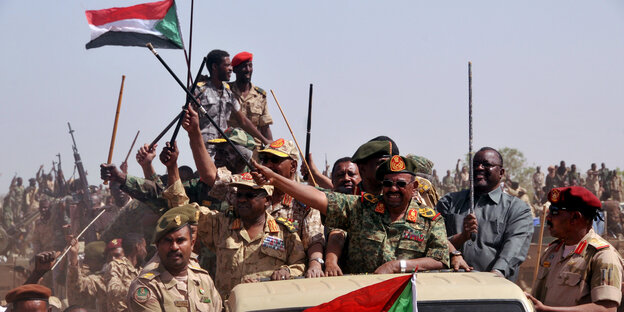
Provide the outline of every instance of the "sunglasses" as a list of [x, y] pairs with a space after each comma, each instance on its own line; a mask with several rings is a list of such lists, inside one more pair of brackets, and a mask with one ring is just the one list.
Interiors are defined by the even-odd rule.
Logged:
[[392, 187], [395, 185], [399, 188], [405, 188], [408, 184], [409, 182], [402, 180], [395, 181], [387, 180], [383, 180], [382, 183], [383, 187]]
[[549, 209], [549, 213], [552, 215], [559, 215], [559, 212], [562, 210], [570, 211], [570, 209], [563, 207], [553, 206], [551, 205]]
[[236, 198], [239, 199], [244, 198], [249, 200], [260, 196], [263, 195], [262, 192], [237, 192], [236, 194]]
[[287, 158], [283, 158], [274, 156], [275, 157], [269, 156], [261, 156], [263, 155], [259, 156], [260, 161], [265, 164], [268, 163], [278, 164]]

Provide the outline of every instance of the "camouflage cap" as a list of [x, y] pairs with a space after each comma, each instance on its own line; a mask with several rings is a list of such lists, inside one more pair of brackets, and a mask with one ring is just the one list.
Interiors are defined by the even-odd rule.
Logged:
[[352, 162], [357, 163], [367, 159], [375, 156], [380, 157], [388, 157], [394, 154], [394, 148], [392, 142], [388, 141], [369, 141], [358, 148], [352, 157]]
[[190, 223], [189, 216], [183, 206], [179, 207], [171, 208], [166, 212], [158, 219], [156, 227], [153, 238], [153, 242], [156, 243], [163, 237], [170, 232], [175, 231]]
[[394, 155], [389, 159], [384, 162], [377, 168], [375, 178], [381, 182], [386, 174], [399, 173], [408, 173], [415, 176], [417, 166], [415, 161], [409, 158], [407, 158], [398, 155]]
[[85, 255], [85, 259], [94, 260], [103, 260], [105, 256], [106, 246], [107, 246], [106, 242], [102, 241], [94, 241], [85, 245], [84, 250]]
[[256, 184], [249, 172], [238, 175], [233, 175], [232, 178], [232, 182], [229, 184], [232, 186], [240, 186], [238, 185], [246, 186], [250, 187], [254, 189], [262, 189], [266, 191], [269, 196], [272, 195], [274, 188], [272, 185], [260, 185]]
[[298, 150], [293, 142], [289, 140], [285, 140], [281, 138], [271, 143], [268, 147], [264, 149], [259, 151], [259, 153], [269, 153], [281, 157], [289, 157], [293, 159], [298, 161], [299, 153], [298, 155]]
[[[224, 132], [229, 139], [233, 142], [246, 148], [253, 150], [256, 146], [254, 138], [249, 134], [243, 130], [239, 128], [227, 128]], [[224, 138], [218, 138], [216, 139], [208, 140], [207, 143], [214, 144], [226, 143], [228, 141]]]
[[408, 154], [406, 157], [411, 159], [415, 161], [416, 165], [416, 173], [419, 173], [431, 175], [434, 164], [432, 161], [422, 156], [420, 156], [413, 154]]

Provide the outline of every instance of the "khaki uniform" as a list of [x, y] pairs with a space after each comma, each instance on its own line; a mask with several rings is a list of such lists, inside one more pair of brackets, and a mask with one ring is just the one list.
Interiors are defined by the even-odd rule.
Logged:
[[622, 259], [614, 248], [591, 229], [568, 256], [563, 256], [564, 246], [562, 241], [556, 240], [549, 246], [540, 260], [537, 285], [534, 291], [534, 296], [545, 304], [552, 306], [572, 306], [605, 300], [613, 301], [619, 304], [622, 296], [621, 290], [622, 272]]
[[286, 193], [281, 202], [275, 204], [267, 210], [273, 218], [277, 218], [281, 217], [291, 222], [296, 229], [299, 236], [306, 251], [310, 245], [317, 243], [325, 244], [324, 228], [321, 220], [321, 216], [318, 210], [309, 208]]
[[413, 199], [417, 200], [417, 201], [425, 206], [431, 207], [435, 207], [440, 198], [440, 197], [436, 189], [431, 182], [427, 179], [422, 177], [417, 176], [415, 177], [418, 182], [418, 192], [414, 192]]
[[84, 307], [91, 311], [98, 311], [100, 312], [107, 311], [106, 304], [106, 284], [104, 280], [104, 274], [102, 271], [90, 274], [90, 270], [85, 266], [82, 267], [69, 265], [68, 270], [66, 284], [67, 288], [68, 300], [70, 305], [79, 305]]
[[222, 311], [222, 303], [221, 298], [214, 287], [213, 281], [206, 271], [190, 263], [187, 268], [187, 275], [184, 280], [179, 280], [166, 270], [163, 265], [159, 265], [155, 270], [142, 270], [139, 276], [131, 283], [126, 300], [129, 306], [129, 311]]
[[110, 266], [105, 276], [105, 280], [108, 280], [107, 291], [107, 311], [127, 311], [128, 307], [126, 300], [129, 288], [133, 280], [137, 278], [138, 274], [140, 273], [140, 269], [135, 268], [130, 261], [125, 256], [120, 259], [115, 259], [110, 262]]
[[[251, 84], [251, 88], [247, 95], [243, 97], [240, 90], [237, 89], [236, 83], [232, 83], [230, 86], [232, 92], [240, 104], [243, 113], [252, 123], [255, 127], [261, 127], [273, 124], [273, 119], [269, 113], [267, 105], [266, 92], [260, 88]], [[231, 117], [227, 124], [231, 127], [237, 127], [241, 128], [241, 125], [233, 118]]]

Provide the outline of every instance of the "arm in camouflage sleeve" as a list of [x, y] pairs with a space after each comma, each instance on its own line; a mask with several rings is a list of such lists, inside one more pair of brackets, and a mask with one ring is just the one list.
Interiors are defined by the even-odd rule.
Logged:
[[133, 198], [154, 207], [162, 207], [165, 203], [160, 196], [163, 190], [162, 186], [157, 183], [153, 181], [134, 176], [128, 175], [125, 182], [121, 184], [120, 189], [129, 195]]
[[444, 220], [440, 215], [434, 220], [432, 220], [431, 233], [427, 242], [427, 249], [426, 256], [438, 261], [442, 263], [445, 268], [449, 268], [449, 249]]
[[172, 208], [184, 205], [189, 203], [189, 199], [187, 195], [183, 185], [180, 179], [177, 179], [173, 184], [163, 191], [162, 196], [167, 202], [167, 207]]
[[107, 289], [107, 302], [109, 303], [108, 307], [109, 311], [125, 311], [126, 305], [125, 301], [128, 292], [128, 288], [124, 286], [122, 279], [123, 274], [121, 266], [114, 261], [111, 261], [109, 270], [106, 273], [105, 278], [108, 282]]
[[91, 296], [95, 297], [98, 293], [99, 290], [107, 288], [103, 284], [102, 276], [96, 274], [92, 274], [85, 276], [82, 273], [79, 267], [75, 265], [68, 265], [67, 281], [66, 281], [68, 290], [76, 296]]
[[291, 277], [302, 276], [305, 269], [305, 264], [304, 262], [306, 257], [302, 242], [296, 233], [286, 233], [286, 247], [288, 252], [287, 265], [289, 269]]

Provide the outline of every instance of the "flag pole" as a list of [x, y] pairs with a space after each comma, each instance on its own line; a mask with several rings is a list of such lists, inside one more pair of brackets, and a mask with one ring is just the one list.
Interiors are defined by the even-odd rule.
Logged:
[[190, 88], [190, 84], [193, 83], [191, 75], [192, 47], [193, 26], [194, 8], [194, 0], [191, 0], [190, 22], [189, 35], [189, 47], [188, 52], [187, 73], [187, 88]]

